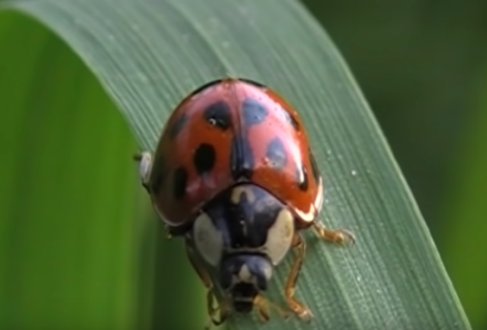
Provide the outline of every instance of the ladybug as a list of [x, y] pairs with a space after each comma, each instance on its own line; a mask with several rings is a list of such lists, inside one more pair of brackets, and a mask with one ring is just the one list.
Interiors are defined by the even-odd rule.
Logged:
[[[208, 311], [214, 325], [222, 324], [232, 312], [249, 313], [255, 308], [263, 320], [269, 320], [269, 308], [274, 306], [281, 315], [288, 316], [290, 310], [305, 321], [311, 319], [311, 311], [294, 297], [294, 290], [305, 253], [305, 242], [299, 232], [311, 227], [323, 239], [339, 244], [353, 242], [355, 236], [347, 230], [325, 228], [317, 218], [323, 202], [323, 182], [302, 122], [295, 110], [282, 98], [266, 86], [248, 79], [224, 78], [209, 83], [194, 91], [180, 102], [166, 123], [154, 154], [145, 151], [135, 156], [143, 185], [149, 194], [155, 210], [167, 226], [170, 236], [183, 237], [189, 259], [208, 291]], [[264, 295], [274, 271], [291, 249], [297, 251], [283, 292], [289, 309], [284, 309], [270, 302]], [[217, 309], [213, 307], [214, 298], [219, 302]]]

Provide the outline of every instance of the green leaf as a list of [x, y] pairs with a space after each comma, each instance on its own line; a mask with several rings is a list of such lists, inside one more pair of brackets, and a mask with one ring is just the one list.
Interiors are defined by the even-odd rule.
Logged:
[[[182, 97], [206, 82], [227, 75], [249, 78], [270, 86], [281, 94], [297, 108], [307, 127], [319, 165], [324, 175], [326, 199], [321, 221], [330, 226], [351, 229], [357, 236], [356, 246], [343, 248], [320, 242], [312, 235], [307, 235], [308, 250], [296, 293], [298, 298], [308, 304], [315, 317], [309, 325], [294, 318], [286, 322], [275, 316], [261, 329], [471, 329], [420, 213], [369, 108], [340, 55], [321, 27], [298, 2], [291, 0], [242, 0], [238, 1], [198, 0], [134, 1], [122, 0], [42, 0], [32, 1], [12, 0], [7, 4], [41, 21], [70, 45], [97, 77], [128, 123], [141, 148], [153, 149], [163, 124], [172, 109]], [[282, 290], [290, 261], [290, 257], [280, 268], [268, 294], [274, 301], [283, 305]], [[247, 318], [234, 318], [228, 324], [229, 329], [252, 329], [260, 321]], [[178, 299], [176, 294], [169, 296], [165, 290], [156, 290], [154, 301]], [[112, 163], [113, 168], [133, 166], [128, 158]], [[133, 249], [146, 243], [140, 237], [130, 245]], [[199, 307], [204, 308], [204, 298], [198, 292], [197, 296]], [[186, 309], [180, 309], [179, 318], [186, 318]], [[163, 320], [166, 309], [156, 309]], [[120, 251], [119, 259], [132, 252]], [[159, 258], [156, 268], [162, 271]], [[150, 268], [150, 257], [144, 267]]]
[[440, 243], [445, 254], [445, 263], [448, 269], [451, 269], [451, 276], [456, 284], [459, 296], [463, 299], [465, 308], [469, 313], [471, 323], [474, 329], [481, 329], [486, 323], [485, 307], [487, 300], [487, 284], [484, 279], [487, 275], [487, 267], [483, 253], [472, 253], [472, 251], [484, 251], [487, 247], [487, 243], [484, 239], [487, 225], [483, 216], [487, 211], [487, 205], [484, 198], [487, 192], [487, 177], [484, 172], [487, 165], [487, 156], [484, 151], [487, 134], [485, 128], [487, 124], [487, 98], [485, 93], [487, 81], [484, 77], [479, 86], [479, 95], [473, 115], [469, 120], [467, 134], [462, 142], [461, 153], [450, 166], [451, 188], [447, 190], [447, 198], [443, 209], [444, 229], [440, 234]]
[[[101, 87], [79, 59], [56, 37], [30, 20], [15, 15], [2, 13], [0, 21], [0, 42], [2, 62], [0, 72], [1, 107], [0, 146], [3, 154], [0, 169], [0, 329], [74, 328], [96, 329], [119, 328], [132, 323], [134, 288], [126, 284], [134, 281], [133, 258], [133, 193], [136, 182], [128, 174], [133, 172], [132, 165], [123, 161], [130, 156], [135, 145], [124, 122]], [[114, 166], [113, 161], [118, 158], [119, 164]]]

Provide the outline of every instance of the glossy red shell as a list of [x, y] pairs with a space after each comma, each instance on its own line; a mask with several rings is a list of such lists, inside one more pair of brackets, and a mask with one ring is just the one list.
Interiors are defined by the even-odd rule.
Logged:
[[166, 123], [156, 150], [149, 184], [152, 200], [158, 212], [166, 223], [173, 226], [178, 226], [190, 221], [203, 205], [224, 189], [240, 181], [252, 182], [266, 189], [275, 196], [294, 210], [300, 220], [307, 223], [314, 219], [321, 206], [322, 196], [321, 178], [308, 144], [308, 138], [298, 114], [286, 101], [266, 87], [250, 81], [237, 79], [224, 79], [204, 86], [187, 97], [178, 105]]

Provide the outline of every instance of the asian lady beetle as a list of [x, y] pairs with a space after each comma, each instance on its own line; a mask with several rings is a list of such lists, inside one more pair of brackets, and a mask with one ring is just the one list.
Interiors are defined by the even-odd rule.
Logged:
[[[190, 261], [208, 290], [208, 311], [214, 324], [221, 324], [232, 311], [247, 313], [256, 307], [261, 317], [267, 321], [270, 303], [262, 294], [267, 288], [274, 269], [292, 248], [297, 251], [284, 291], [285, 299], [290, 309], [302, 319], [310, 319], [311, 311], [294, 297], [294, 289], [305, 252], [305, 241], [301, 238], [300, 231], [312, 227], [321, 238], [336, 243], [354, 242], [354, 235], [347, 231], [326, 229], [317, 219], [323, 200], [323, 183], [318, 167], [308, 143], [308, 138], [301, 121], [296, 112], [285, 100], [263, 85], [246, 79], [227, 78], [208, 83], [187, 96], [175, 109], [164, 128], [154, 155], [144, 152], [136, 156], [143, 185], [150, 195], [155, 209], [166, 224], [171, 236], [184, 236]], [[219, 308], [213, 308], [213, 297], [218, 297]], [[279, 308], [282, 314], [288, 314]]]

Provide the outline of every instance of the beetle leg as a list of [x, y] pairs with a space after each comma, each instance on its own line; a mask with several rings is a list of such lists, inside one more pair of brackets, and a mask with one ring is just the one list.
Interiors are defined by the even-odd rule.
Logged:
[[267, 322], [269, 319], [269, 311], [270, 307], [273, 307], [279, 314], [282, 318], [286, 319], [289, 317], [289, 313], [280, 307], [278, 305], [274, 304], [263, 296], [261, 295], [257, 295], [254, 301], [254, 304], [258, 309], [259, 316], [262, 322]]
[[307, 321], [311, 319], [312, 317], [311, 311], [302, 303], [297, 300], [294, 296], [295, 292], [294, 292], [301, 267], [303, 263], [304, 258], [306, 249], [306, 244], [301, 238], [298, 234], [294, 234], [292, 247], [298, 252], [292, 264], [291, 269], [285, 287], [285, 296], [287, 303], [289, 307], [296, 315], [302, 319]]
[[142, 152], [134, 155], [133, 159], [139, 163], [139, 176], [141, 180], [142, 184], [147, 191], [149, 190], [149, 187], [148, 187], [153, 161], [152, 153], [145, 151]]
[[[211, 278], [209, 274], [206, 270], [201, 264], [198, 260], [193, 250], [190, 245], [186, 242], [186, 251], [191, 264], [193, 267], [207, 290], [206, 300], [208, 313], [210, 318], [210, 322], [215, 325], [219, 325], [223, 323], [227, 316], [227, 311], [226, 304], [219, 301], [215, 293], [215, 289]], [[219, 305], [215, 308], [213, 303], [216, 299]], [[218, 311], [220, 310], [219, 317], [217, 318]]]
[[339, 244], [354, 243], [355, 241], [355, 237], [353, 233], [349, 231], [341, 229], [329, 229], [325, 227], [322, 223], [315, 220], [312, 225], [315, 231], [321, 238], [331, 242]]
[[[209, 287], [207, 293], [207, 307], [210, 319], [208, 321], [204, 329], [210, 329], [213, 325], [218, 326], [224, 323], [228, 315], [228, 305], [224, 302], [219, 302], [219, 304], [216, 308], [212, 306], [215, 299], [218, 301], [215, 291], [214, 287]], [[216, 317], [219, 310], [220, 314], [218, 320]]]
[[261, 296], [262, 295], [257, 295], [255, 299], [254, 300], [254, 304], [258, 309], [259, 318], [260, 318], [262, 322], [267, 322], [269, 319], [269, 307], [268, 300]]

